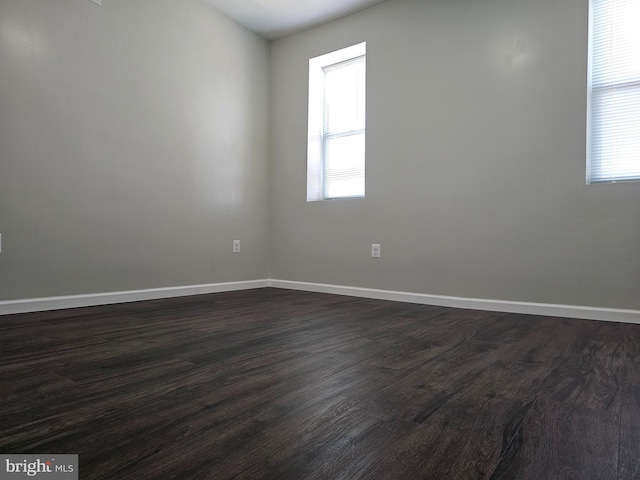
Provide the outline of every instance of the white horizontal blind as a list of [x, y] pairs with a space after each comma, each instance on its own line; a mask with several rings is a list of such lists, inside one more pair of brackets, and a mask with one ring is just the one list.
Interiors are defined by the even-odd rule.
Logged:
[[589, 89], [590, 99], [589, 112], [588, 183], [640, 180], [640, 0], [591, 0], [591, 47]]
[[365, 192], [365, 144], [366, 56], [360, 56], [342, 62], [324, 67], [324, 109], [323, 132], [323, 195], [324, 199], [351, 197], [363, 197]]

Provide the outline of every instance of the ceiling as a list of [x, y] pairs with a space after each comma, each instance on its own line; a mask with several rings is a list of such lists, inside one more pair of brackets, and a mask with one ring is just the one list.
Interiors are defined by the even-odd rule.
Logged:
[[354, 12], [382, 2], [387, 0], [206, 0], [214, 8], [255, 32], [269, 39], [276, 39], [319, 24]]

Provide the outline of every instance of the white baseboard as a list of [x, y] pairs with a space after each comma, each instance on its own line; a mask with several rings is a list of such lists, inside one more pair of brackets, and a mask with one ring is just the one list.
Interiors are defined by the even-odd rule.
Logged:
[[360, 297], [448, 307], [514, 313], [593, 320], [598, 320], [640, 324], [640, 311], [607, 308], [522, 302], [456, 297], [364, 288], [271, 279], [269, 285], [273, 287]]
[[187, 286], [160, 288], [130, 291], [53, 297], [4, 301], [0, 301], [0, 315], [34, 312], [91, 306], [104, 305], [138, 301], [186, 296], [211, 293], [251, 289], [268, 287], [270, 283], [268, 279], [260, 280], [232, 282]]
[[640, 324], [640, 311], [608, 308], [482, 299], [436, 295], [335, 285], [273, 279], [257, 280], [150, 289], [142, 290], [66, 296], [5, 301], [0, 301], [0, 315], [35, 312], [71, 308], [102, 305], [212, 293], [270, 287], [334, 294], [411, 303], [469, 309], [559, 317], [586, 319]]

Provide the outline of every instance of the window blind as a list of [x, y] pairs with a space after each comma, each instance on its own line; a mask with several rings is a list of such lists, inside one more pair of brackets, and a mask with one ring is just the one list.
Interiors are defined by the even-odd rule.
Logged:
[[323, 182], [324, 198], [364, 197], [365, 141], [366, 63], [365, 56], [359, 56], [342, 62], [324, 67], [324, 109], [323, 132]]
[[588, 163], [587, 176], [588, 183], [640, 180], [640, 0], [592, 0], [591, 6], [589, 94], [588, 149]]

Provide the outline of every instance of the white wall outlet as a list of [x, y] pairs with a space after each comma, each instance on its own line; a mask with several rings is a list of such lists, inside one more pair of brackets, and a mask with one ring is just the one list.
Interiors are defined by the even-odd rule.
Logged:
[[240, 240], [233, 240], [233, 253], [239, 253], [240, 251]]
[[374, 258], [380, 258], [381, 256], [381, 245], [379, 244], [372, 244], [371, 247], [371, 257]]

